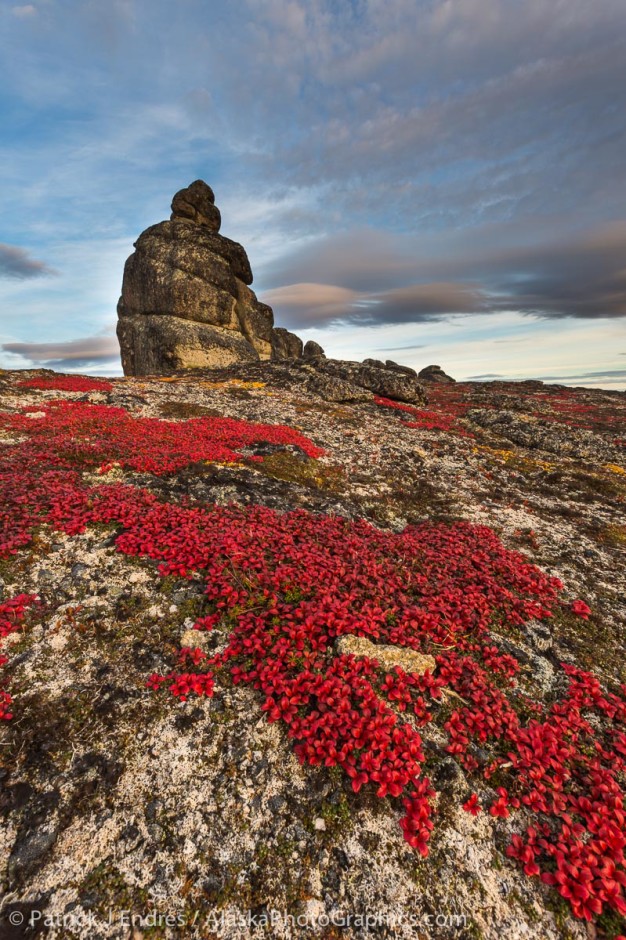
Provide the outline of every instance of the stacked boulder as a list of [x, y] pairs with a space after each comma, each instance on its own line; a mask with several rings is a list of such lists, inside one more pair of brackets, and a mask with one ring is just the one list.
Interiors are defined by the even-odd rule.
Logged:
[[304, 344], [298, 336], [274, 324], [272, 308], [258, 300], [250, 285], [254, 279], [246, 252], [240, 244], [220, 234], [221, 216], [211, 188], [200, 179], [174, 194], [170, 219], [147, 228], [134, 244], [135, 251], [126, 261], [119, 304], [117, 330], [124, 374], [137, 376], [167, 374], [188, 369], [219, 369], [267, 360], [318, 395], [330, 401], [355, 401], [372, 399], [376, 395], [412, 403], [423, 402], [425, 395], [414, 370], [389, 361], [367, 360], [361, 363], [327, 359], [321, 346], [312, 340]]
[[253, 277], [249, 261], [243, 246], [220, 234], [221, 216], [211, 188], [201, 179], [174, 195], [170, 220], [151, 226], [140, 235], [125, 265], [121, 297], [118, 306], [118, 335], [124, 372], [128, 375], [156, 374], [197, 367], [216, 368], [259, 359], [280, 358], [293, 353], [285, 348], [284, 334], [303, 344], [285, 330], [274, 331], [272, 309], [259, 301], [250, 287]]

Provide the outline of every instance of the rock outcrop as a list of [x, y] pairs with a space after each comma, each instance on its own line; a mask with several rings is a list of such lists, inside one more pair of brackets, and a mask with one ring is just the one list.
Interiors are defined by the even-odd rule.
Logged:
[[451, 384], [456, 382], [456, 380], [445, 373], [439, 365], [432, 364], [422, 369], [417, 376], [420, 381], [443, 384]]
[[243, 246], [220, 234], [221, 215], [214, 203], [214, 193], [204, 181], [198, 180], [174, 195], [170, 220], [151, 226], [140, 235], [125, 266], [121, 296], [118, 306], [118, 335], [125, 375], [144, 375], [196, 367], [223, 367], [239, 362], [270, 358], [274, 353], [273, 309], [259, 301], [250, 287], [253, 277], [248, 258]]
[[316, 358], [309, 361], [318, 374], [341, 380], [351, 386], [365, 389], [378, 396], [412, 404], [419, 404], [425, 402], [426, 396], [413, 370], [393, 368], [377, 360], [367, 359], [362, 363], [322, 358]]
[[276, 360], [287, 359], [298, 359], [302, 357], [303, 349], [303, 344], [301, 339], [295, 334], [284, 328], [276, 327], [273, 331], [271, 341], [272, 350], [271, 353], [271, 358]]
[[302, 355], [304, 359], [325, 358], [325, 353], [322, 347], [314, 341], [308, 340], [304, 347]]
[[327, 359], [322, 347], [311, 339], [307, 343], [285, 328], [275, 327], [272, 308], [258, 300], [250, 286], [254, 278], [243, 246], [219, 233], [221, 218], [212, 189], [200, 179], [174, 195], [170, 219], [149, 227], [137, 238], [134, 253], [126, 261], [118, 310], [117, 332], [125, 375], [165, 374], [196, 368], [215, 369], [264, 360], [280, 363], [300, 374], [316, 393], [330, 401], [363, 401], [376, 395], [409, 403], [423, 403], [425, 396], [414, 369], [393, 362], [368, 359], [362, 363]]

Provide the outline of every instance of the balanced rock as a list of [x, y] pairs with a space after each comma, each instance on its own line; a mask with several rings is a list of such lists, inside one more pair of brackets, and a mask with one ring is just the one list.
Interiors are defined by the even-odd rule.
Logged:
[[260, 302], [250, 287], [253, 279], [249, 261], [243, 246], [219, 233], [221, 219], [211, 188], [201, 179], [174, 195], [171, 219], [147, 228], [134, 244], [135, 250], [126, 262], [118, 311], [117, 331], [125, 375], [156, 374], [197, 367], [216, 368], [252, 360], [269, 359], [273, 353], [273, 313], [270, 307]]
[[310, 339], [304, 346], [302, 357], [305, 359], [325, 358], [325, 353], [323, 348], [316, 342]]
[[456, 382], [456, 380], [445, 373], [439, 365], [429, 365], [421, 370], [418, 375], [418, 378], [422, 381], [443, 384], [451, 384]]

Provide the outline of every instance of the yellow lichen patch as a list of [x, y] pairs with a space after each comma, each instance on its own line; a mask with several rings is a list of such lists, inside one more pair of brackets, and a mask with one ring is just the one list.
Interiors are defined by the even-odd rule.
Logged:
[[267, 383], [255, 381], [246, 381], [235, 379], [218, 382], [210, 382], [204, 381], [197, 384], [201, 387], [213, 389], [231, 387], [247, 389], [252, 388], [264, 388]]
[[619, 548], [626, 544], [626, 525], [616, 525], [605, 526], [601, 536], [601, 541], [613, 546]]
[[604, 464], [603, 469], [616, 474], [622, 475], [626, 475], [626, 469], [614, 464]]
[[515, 456], [513, 451], [492, 448], [486, 445], [476, 445], [472, 447], [472, 453], [477, 454], [482, 454], [506, 461], [510, 460], [511, 458]]
[[515, 450], [498, 449], [490, 447], [487, 445], [476, 445], [472, 447], [472, 453], [499, 460], [507, 464], [514, 464], [515, 468], [522, 472], [530, 472], [537, 469], [541, 469], [549, 472], [555, 468], [555, 464], [547, 461], [520, 455]]

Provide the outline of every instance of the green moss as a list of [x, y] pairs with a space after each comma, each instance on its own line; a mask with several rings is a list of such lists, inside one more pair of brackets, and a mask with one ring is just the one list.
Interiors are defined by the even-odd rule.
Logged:
[[337, 466], [327, 466], [315, 460], [305, 458], [288, 451], [280, 451], [264, 458], [262, 462], [255, 464], [255, 470], [269, 477], [287, 482], [294, 483], [319, 491], [338, 493], [343, 492], [345, 488], [345, 480], [343, 470]]
[[107, 916], [111, 910], [114, 917], [116, 912], [125, 911], [135, 911], [143, 916], [151, 909], [150, 898], [147, 889], [128, 885], [123, 875], [111, 861], [107, 860], [101, 863], [89, 873], [85, 879], [77, 885], [81, 900], [88, 898], [91, 906], [102, 915]]
[[602, 529], [599, 535], [599, 541], [600, 541], [607, 545], [618, 548], [623, 548], [626, 544], [626, 525], [611, 525]]
[[621, 916], [613, 911], [607, 911], [597, 918], [596, 924], [601, 936], [606, 936], [607, 940], [622, 935], [626, 935], [626, 917]]
[[561, 644], [569, 648], [574, 655], [578, 665], [587, 670], [598, 671], [614, 676], [616, 680], [621, 682], [626, 680], [626, 667], [619, 657], [615, 657], [614, 650], [623, 647], [625, 637], [619, 632], [620, 626], [612, 627], [609, 621], [600, 615], [591, 615], [588, 619], [584, 619], [567, 609], [557, 607], [551, 621], [552, 632]]
[[547, 909], [553, 913], [556, 926], [559, 931], [559, 936], [564, 940], [573, 940], [573, 936], [567, 925], [571, 918], [571, 909], [567, 901], [556, 891], [550, 889], [544, 902]]

